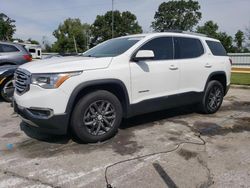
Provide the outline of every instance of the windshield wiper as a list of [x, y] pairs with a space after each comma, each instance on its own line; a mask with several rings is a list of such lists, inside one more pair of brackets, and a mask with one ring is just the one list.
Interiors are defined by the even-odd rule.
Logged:
[[82, 55], [85, 57], [92, 57], [97, 58], [95, 56], [91, 55]]

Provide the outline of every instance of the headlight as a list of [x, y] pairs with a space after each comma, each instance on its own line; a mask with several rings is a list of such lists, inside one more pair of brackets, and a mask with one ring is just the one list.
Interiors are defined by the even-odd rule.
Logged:
[[78, 71], [76, 72], [60, 73], [36, 74], [32, 74], [31, 80], [31, 84], [37, 85], [43, 88], [48, 89], [52, 89], [57, 88], [62, 84], [68, 79], [71, 77], [79, 75], [83, 72], [82, 71]]

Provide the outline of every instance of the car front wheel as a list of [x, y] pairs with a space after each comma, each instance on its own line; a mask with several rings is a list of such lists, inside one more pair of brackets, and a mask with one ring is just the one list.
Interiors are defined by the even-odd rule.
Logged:
[[74, 133], [82, 142], [87, 143], [93, 143], [106, 140], [110, 138], [115, 135], [121, 122], [122, 118], [122, 107], [120, 102], [117, 97], [113, 94], [107, 91], [101, 90], [96, 91], [86, 95], [82, 98], [79, 101], [76, 105], [73, 111], [71, 119], [71, 127]]
[[1, 97], [7, 102], [11, 102], [13, 97], [14, 90], [13, 79], [11, 78], [7, 78], [9, 79], [6, 79], [2, 85], [1, 90]]

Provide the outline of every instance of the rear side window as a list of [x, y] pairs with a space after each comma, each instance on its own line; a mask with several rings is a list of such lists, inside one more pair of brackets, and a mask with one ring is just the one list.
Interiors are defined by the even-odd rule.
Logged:
[[27, 52], [25, 53], [30, 54], [28, 50], [25, 46], [26, 45], [21, 45], [22, 51]]
[[15, 46], [6, 44], [2, 44], [1, 47], [1, 51], [4, 52], [18, 52], [19, 51]]
[[227, 56], [227, 53], [224, 47], [223, 46], [220, 42], [213, 41], [209, 41], [207, 40], [206, 42], [210, 49], [213, 55], [218, 56]]
[[159, 37], [161, 38], [152, 39], [152, 40], [148, 42], [139, 49], [142, 50], [151, 50], [153, 51], [155, 56], [154, 59], [155, 60], [166, 60], [173, 59], [173, 42], [172, 37]]
[[200, 56], [204, 53], [204, 49], [202, 44], [199, 39], [192, 38], [178, 37], [174, 37], [175, 53], [175, 59], [180, 59], [195, 58]]

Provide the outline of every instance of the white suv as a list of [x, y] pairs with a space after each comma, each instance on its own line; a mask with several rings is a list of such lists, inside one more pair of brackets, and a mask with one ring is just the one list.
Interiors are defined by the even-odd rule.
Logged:
[[57, 134], [66, 134], [70, 129], [82, 142], [96, 142], [105, 140], [115, 135], [122, 119], [136, 115], [189, 104], [196, 104], [203, 113], [215, 113], [220, 107], [230, 85], [231, 61], [227, 55], [225, 50], [219, 41], [208, 37], [192, 34], [173, 32], [146, 34], [127, 36], [109, 40], [89, 50], [78, 57], [71, 57], [59, 58], [26, 64], [20, 67], [15, 74], [15, 85], [14, 104], [15, 110], [27, 124], [46, 132]]

